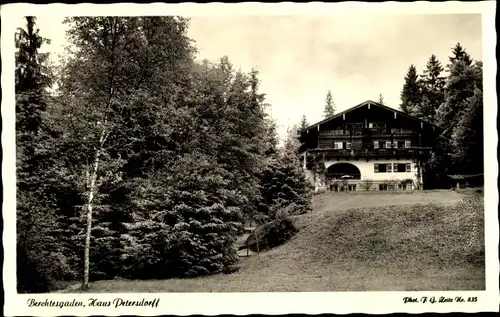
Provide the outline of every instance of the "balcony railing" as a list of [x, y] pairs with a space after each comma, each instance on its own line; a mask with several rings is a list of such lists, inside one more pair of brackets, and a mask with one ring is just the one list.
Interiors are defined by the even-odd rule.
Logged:
[[342, 130], [330, 130], [326, 131], [320, 131], [320, 136], [331, 136], [340, 135], [344, 135], [344, 131]]
[[397, 134], [411, 134], [415, 132], [411, 129], [399, 128], [393, 128], [389, 131], [392, 133]]
[[364, 128], [362, 129], [354, 129], [345, 131], [340, 129], [332, 130], [320, 131], [319, 136], [339, 136], [362, 135], [389, 135], [393, 134], [397, 135], [406, 134], [404, 135], [411, 134], [416, 134], [412, 129], [398, 128], [393, 128], [389, 129], [385, 128]]
[[374, 156], [395, 155], [414, 154], [418, 154], [421, 152], [426, 152], [432, 149], [431, 147], [414, 146], [409, 148], [397, 148], [375, 149], [342, 149], [324, 148], [320, 148], [309, 151], [316, 152], [327, 152], [330, 154], [337, 156]]

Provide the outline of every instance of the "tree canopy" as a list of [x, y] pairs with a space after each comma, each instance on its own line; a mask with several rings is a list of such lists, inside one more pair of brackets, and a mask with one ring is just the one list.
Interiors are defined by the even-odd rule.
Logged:
[[[268, 117], [264, 93], [259, 91], [260, 82], [258, 70], [236, 71], [226, 55], [216, 62], [196, 61], [194, 55], [196, 48], [187, 36], [189, 21], [181, 17], [74, 17], [66, 19], [69, 52], [54, 75], [37, 49], [44, 43], [34, 28], [34, 18], [27, 18], [27, 31], [20, 31], [16, 39], [19, 51], [16, 60], [16, 100], [18, 144], [18, 236], [18, 264], [31, 275], [18, 275], [18, 288], [21, 293], [54, 290], [56, 280], [81, 279], [84, 289], [94, 280], [121, 277], [141, 279], [156, 278], [189, 277], [231, 272], [237, 269], [238, 263], [235, 242], [246, 220], [269, 222], [284, 210], [291, 213], [308, 212], [310, 204], [309, 189], [304, 182], [296, 147], [279, 148], [275, 122]], [[53, 79], [58, 88], [49, 94], [46, 89]]]

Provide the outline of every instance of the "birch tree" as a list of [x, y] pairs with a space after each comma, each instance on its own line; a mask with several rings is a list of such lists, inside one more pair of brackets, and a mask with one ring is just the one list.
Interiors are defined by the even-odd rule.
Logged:
[[61, 148], [65, 150], [66, 176], [75, 178], [85, 199], [83, 207], [84, 236], [83, 275], [82, 288], [88, 288], [90, 276], [91, 243], [92, 231], [95, 214], [104, 213], [109, 207], [102, 203], [110, 193], [99, 191], [103, 183], [118, 183], [122, 181], [123, 167], [134, 151], [134, 147], [148, 141], [148, 137], [155, 126], [151, 119], [161, 120], [168, 115], [160, 109], [175, 95], [174, 74], [182, 73], [190, 61], [191, 51], [189, 40], [185, 37], [186, 21], [175, 17], [157, 17], [151, 18], [129, 17], [77, 17], [64, 20], [70, 26], [67, 35], [70, 45], [67, 59], [60, 70], [60, 79], [57, 100], [52, 109], [52, 116], [61, 136]]

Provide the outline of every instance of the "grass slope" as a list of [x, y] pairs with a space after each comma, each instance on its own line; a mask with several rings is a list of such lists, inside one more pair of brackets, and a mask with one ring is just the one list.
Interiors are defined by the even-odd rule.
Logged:
[[485, 288], [483, 218], [484, 210], [482, 197], [469, 192], [467, 196], [475, 198], [474, 202], [461, 202], [465, 195], [452, 191], [423, 191], [410, 194], [362, 193], [321, 194], [314, 198], [314, 212], [294, 218], [295, 223], [301, 231], [284, 245], [269, 251], [241, 259], [241, 271], [228, 275], [216, 275], [202, 278], [140, 281], [118, 280], [94, 282], [91, 286], [90, 292], [232, 292], [315, 291], [389, 291], [426, 290], [480, 290]]

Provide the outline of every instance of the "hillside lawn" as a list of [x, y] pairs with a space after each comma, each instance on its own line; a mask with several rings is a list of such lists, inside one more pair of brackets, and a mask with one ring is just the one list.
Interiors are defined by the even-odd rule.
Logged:
[[[88, 292], [277, 292], [306, 291], [312, 292], [325, 291], [417, 291], [440, 290], [485, 290], [484, 243], [484, 220], [483, 194], [470, 190], [455, 191], [449, 190], [436, 191], [352, 193], [328, 193], [316, 195], [313, 200], [313, 213], [294, 217], [294, 222], [300, 230], [288, 243], [269, 251], [241, 258], [240, 270], [232, 274], [189, 279], [151, 280], [123, 280], [119, 279], [93, 282]], [[479, 197], [479, 204], [459, 204], [463, 197]], [[79, 292], [76, 285], [62, 292]]]

